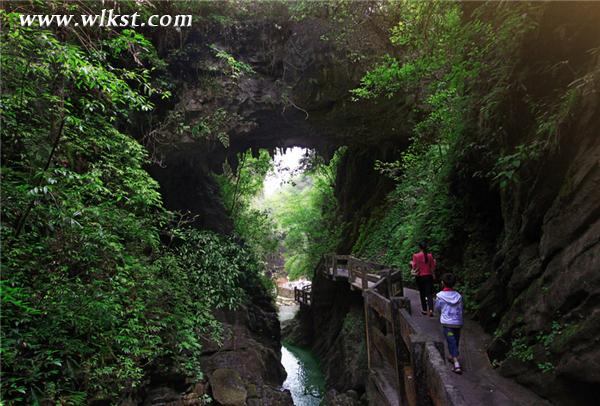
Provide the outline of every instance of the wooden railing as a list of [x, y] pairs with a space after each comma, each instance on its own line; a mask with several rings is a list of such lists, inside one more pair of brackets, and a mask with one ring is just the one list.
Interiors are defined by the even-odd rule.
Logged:
[[312, 285], [308, 285], [301, 288], [294, 287], [294, 300], [302, 305], [310, 306], [312, 303]]
[[349, 255], [345, 255], [325, 254], [317, 267], [317, 271], [334, 280], [347, 279], [354, 289], [359, 289], [365, 291], [372, 288], [388, 297], [392, 297], [399, 294], [402, 295], [403, 287], [402, 275], [401, 271], [387, 266], [369, 261], [362, 260]]
[[[365, 326], [365, 335], [369, 376], [370, 392], [374, 395], [373, 403], [379, 405], [400, 405], [403, 399], [416, 398], [406, 392], [414, 390], [414, 385], [407, 384], [405, 376], [412, 376], [410, 370], [410, 356], [401, 333], [401, 326], [398, 316], [400, 308], [410, 310], [410, 304], [403, 297], [403, 285], [402, 272], [391, 267], [347, 255], [328, 254], [323, 257], [316, 270], [320, 275], [335, 281], [346, 280], [353, 290], [361, 290], [364, 298]], [[302, 293], [298, 291], [299, 303], [308, 303], [307, 299], [302, 298]], [[312, 292], [310, 298], [312, 302]]]
[[[324, 278], [337, 282], [346, 281], [352, 290], [361, 290], [364, 304], [365, 338], [367, 355], [369, 404], [395, 406], [405, 405], [414, 406], [428, 405], [443, 406], [466, 405], [465, 399], [455, 386], [446, 371], [444, 347], [441, 339], [428, 333], [421, 320], [412, 316], [410, 300], [404, 296], [404, 283], [401, 271], [387, 266], [359, 259], [352, 256], [329, 254], [321, 259], [316, 269], [315, 279]], [[314, 295], [310, 285], [294, 291], [296, 300], [303, 305], [319, 309], [331, 305], [326, 293]]]

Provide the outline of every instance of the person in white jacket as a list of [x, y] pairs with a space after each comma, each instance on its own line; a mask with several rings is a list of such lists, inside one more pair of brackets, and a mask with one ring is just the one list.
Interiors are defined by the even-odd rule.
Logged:
[[462, 295], [453, 289], [456, 282], [455, 275], [448, 273], [441, 276], [443, 288], [441, 292], [437, 293], [435, 304], [435, 310], [439, 312], [440, 316], [440, 320], [447, 343], [449, 352], [453, 363], [453, 372], [461, 374], [462, 370], [458, 360], [459, 352], [459, 346], [462, 324], [463, 326], [463, 304]]

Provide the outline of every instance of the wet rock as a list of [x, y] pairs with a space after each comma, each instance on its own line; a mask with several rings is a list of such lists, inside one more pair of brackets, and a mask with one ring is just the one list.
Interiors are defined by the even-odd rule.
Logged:
[[173, 403], [180, 400], [181, 394], [173, 389], [168, 387], [160, 387], [150, 390], [143, 404], [145, 406], [161, 406]]
[[310, 322], [303, 322], [301, 314], [297, 314], [295, 318], [286, 322], [282, 330], [282, 336], [285, 341], [291, 344], [299, 347], [306, 348], [310, 347], [311, 343], [311, 338], [307, 330], [308, 326], [310, 326]]
[[293, 406], [293, 401], [290, 392], [286, 390], [282, 390], [278, 388], [262, 385], [264, 386], [257, 387], [257, 398], [249, 398], [247, 401], [247, 406]]
[[[522, 171], [523, 179], [505, 190], [500, 201], [504, 225], [496, 244], [500, 248], [492, 267], [493, 274], [480, 289], [479, 296], [482, 300], [478, 316], [488, 331], [496, 331], [490, 348], [492, 357], [504, 361], [500, 371], [560, 405], [595, 404], [600, 394], [599, 312], [600, 308], [600, 167], [600, 141], [597, 130], [600, 126], [600, 98], [590, 95], [582, 96], [572, 119], [565, 122], [553, 151], [545, 151], [534, 170]], [[556, 28], [567, 21], [588, 21], [583, 9], [566, 13], [566, 7], [553, 4], [546, 8], [538, 34], [528, 39], [528, 46], [538, 50], [526, 56], [528, 61], [557, 61], [583, 57], [589, 38], [580, 31], [575, 31], [567, 38], [556, 38]], [[531, 75], [523, 82], [528, 87], [555, 80], [554, 89], [569, 87], [568, 80], [558, 84], [558, 77]], [[516, 145], [527, 140], [524, 122], [519, 122], [511, 135]], [[515, 361], [515, 352], [533, 352], [533, 358], [524, 363]], [[550, 44], [549, 39], [564, 46], [558, 54], [545, 54]], [[585, 65], [590, 71], [600, 66], [600, 61], [596, 59]], [[515, 350], [514, 342], [520, 343]]]
[[148, 386], [152, 389], [142, 388], [145, 394], [142, 392], [139, 397], [125, 404], [151, 406], [200, 406], [204, 404], [202, 399], [207, 393], [208, 382], [204, 381], [198, 381], [172, 372], [161, 375], [156, 372], [152, 381]]
[[220, 344], [208, 341], [203, 344], [204, 355], [201, 360], [202, 370], [211, 376], [220, 369], [234, 370], [243, 383], [246, 393], [246, 404], [251, 405], [293, 405], [290, 393], [278, 389], [286, 378], [286, 374], [281, 362], [279, 322], [274, 308], [269, 301], [260, 305], [253, 304], [242, 306], [234, 311], [220, 311], [215, 314], [223, 325], [223, 339]]
[[355, 390], [350, 390], [345, 393], [346, 395], [347, 396], [353, 399], [357, 400], [359, 399], [358, 394]]
[[246, 388], [248, 393], [247, 397], [249, 398], [247, 399], [258, 398], [258, 394], [256, 385], [254, 384], [248, 384]]
[[224, 406], [241, 406], [245, 405], [248, 393], [240, 376], [235, 370], [222, 368], [216, 370], [210, 375], [209, 379], [212, 390], [212, 394], [215, 400]]
[[334, 389], [327, 391], [326, 397], [326, 401], [328, 405], [333, 406], [361, 406], [364, 404], [359, 400], [357, 391], [350, 390], [344, 393], [339, 393]]
[[[221, 322], [223, 327], [222, 342], [204, 341], [201, 362], [202, 373], [210, 378], [210, 386], [208, 381], [198, 382], [185, 377], [173, 369], [165, 368], [153, 373], [148, 387], [153, 389], [144, 388], [138, 403], [146, 405], [176, 406], [201, 405], [203, 395], [211, 393], [219, 404], [236, 404], [275, 405], [288, 406], [293, 404], [290, 392], [279, 390], [287, 374], [281, 365], [280, 338], [279, 324], [274, 306], [266, 299], [242, 306], [235, 311], [218, 311], [214, 313]], [[245, 403], [240, 403], [243, 397]]]
[[[254, 347], [240, 348], [233, 351], [225, 351], [216, 353], [202, 359], [202, 365], [205, 371], [213, 371], [220, 368], [233, 368], [242, 376], [244, 380], [258, 384], [279, 385], [284, 380], [286, 375], [280, 363], [279, 355], [272, 349], [258, 345]], [[246, 345], [252, 345], [253, 341], [247, 341]]]
[[313, 330], [319, 333], [314, 335], [313, 350], [320, 361], [329, 386], [339, 391], [355, 390], [364, 391], [367, 379], [367, 360], [364, 327], [364, 310], [361, 293], [357, 291], [352, 291], [345, 281], [335, 282], [319, 276], [313, 284], [313, 296], [314, 304], [311, 308], [313, 320]]
[[161, 196], [167, 209], [184, 213], [189, 213], [193, 216], [191, 224], [196, 227], [210, 230], [223, 234], [229, 234], [233, 229], [233, 224], [222, 202], [219, 198], [219, 188], [207, 165], [208, 158], [207, 153], [198, 146], [188, 145], [184, 148], [163, 152], [164, 155], [156, 159], [160, 160], [160, 164], [149, 166], [147, 169], [150, 175], [159, 183]]

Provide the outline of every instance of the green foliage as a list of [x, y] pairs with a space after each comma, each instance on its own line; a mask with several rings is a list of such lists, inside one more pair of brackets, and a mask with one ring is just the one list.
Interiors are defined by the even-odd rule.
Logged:
[[[94, 48], [69, 32], [61, 37], [47, 29], [20, 27], [18, 14], [2, 11], [1, 51], [3, 59], [3, 90], [0, 100], [2, 116], [2, 222], [0, 230], [3, 244], [1, 288], [2, 308], [1, 350], [2, 360], [2, 400], [10, 404], [88, 404], [100, 399], [118, 403], [137, 390], [151, 368], [166, 368], [193, 377], [201, 377], [200, 360], [202, 338], [218, 338], [219, 325], [211, 313], [216, 308], [230, 308], [251, 297], [241, 290], [242, 285], [255, 295], [263, 294], [265, 288], [254, 256], [233, 242], [205, 232], [173, 228], [174, 215], [164, 210], [156, 182], [142, 168], [147, 162], [146, 150], [123, 130], [132, 114], [154, 108], [150, 98], [169, 96], [152, 74], [164, 68], [149, 40], [130, 30], [104, 33], [94, 40]], [[161, 236], [171, 236], [169, 247], [161, 244]]]
[[492, 170], [489, 175], [494, 183], [497, 183], [501, 189], [506, 189], [509, 185], [519, 181], [519, 176], [520, 170], [524, 164], [533, 162], [540, 157], [542, 147], [539, 142], [535, 142], [526, 146], [522, 144], [517, 146], [514, 153], [506, 155], [500, 156], [497, 160]]
[[290, 279], [296, 279], [302, 277], [312, 277], [315, 268], [323, 254], [334, 251], [339, 240], [342, 227], [336, 216], [337, 208], [337, 203], [334, 196], [334, 185], [337, 166], [345, 150], [341, 148], [335, 154], [331, 161], [327, 164], [318, 162], [318, 158], [314, 157], [315, 161], [311, 168], [298, 176], [266, 205], [273, 207], [273, 215], [280, 231], [284, 236], [283, 245], [286, 270]]
[[[551, 360], [551, 348], [556, 341], [563, 335], [563, 332], [569, 329], [569, 325], [563, 325], [556, 321], [553, 321], [548, 331], [541, 331], [533, 337], [529, 337], [522, 336], [520, 332], [517, 332], [515, 337], [511, 340], [511, 347], [506, 356], [507, 359], [516, 359], [523, 362], [534, 362], [538, 369], [544, 373], [550, 373], [554, 372], [555, 366]], [[535, 349], [541, 349], [537, 352]]]
[[229, 136], [228, 132], [230, 125], [241, 119], [238, 114], [233, 113], [229, 113], [221, 107], [208, 116], [198, 121], [191, 129], [192, 137], [199, 139], [218, 140], [225, 148], [229, 148]]
[[541, 362], [543, 363], [538, 363], [537, 366], [540, 371], [544, 373], [550, 373], [554, 372], [555, 368], [555, 366], [550, 362]]
[[20, 264], [20, 272], [12, 273], [2, 290], [3, 310], [2, 348], [4, 371], [3, 398], [8, 399], [43, 399], [75, 402], [72, 394], [89, 399], [117, 399], [139, 386], [149, 365], [156, 367], [170, 367], [192, 377], [201, 378], [200, 360], [202, 337], [219, 338], [219, 325], [212, 315], [213, 308], [233, 308], [245, 296], [239, 287], [257, 276], [250, 273], [257, 268], [249, 254], [233, 243], [209, 233], [190, 230], [176, 230], [177, 240], [175, 249], [158, 252], [156, 261], [130, 252], [121, 256], [126, 262], [112, 270], [102, 269], [74, 274], [71, 267], [58, 263], [56, 271], [48, 270], [39, 275], [32, 276], [33, 271], [25, 268], [25, 261], [38, 266], [43, 262], [39, 259], [32, 261], [29, 256], [19, 261], [10, 254], [4, 261], [13, 269]]
[[529, 173], [526, 169], [533, 168], [544, 154], [555, 149], [558, 145], [560, 130], [561, 126], [568, 122], [581, 97], [585, 84], [575, 85], [576, 81], [570, 85], [563, 96], [556, 102], [545, 103], [539, 106], [531, 106], [536, 115], [536, 129], [534, 134], [527, 143], [520, 144], [508, 151], [499, 154], [491, 170], [486, 174], [493, 184], [504, 190], [528, 179], [523, 179], [523, 175]]
[[[404, 11], [391, 31], [390, 41], [400, 52], [385, 55], [363, 78], [359, 87], [352, 91], [355, 98], [369, 99], [403, 97], [411, 101], [417, 119], [414, 124], [410, 146], [396, 162], [376, 162], [375, 169], [397, 182], [397, 188], [389, 195], [386, 207], [362, 225], [359, 238], [352, 250], [355, 254], [398, 266], [405, 269], [420, 240], [427, 240], [438, 261], [440, 272], [452, 271], [460, 276], [460, 288], [470, 309], [477, 309], [477, 304], [472, 297], [475, 290], [488, 275], [489, 247], [485, 245], [486, 238], [464, 217], [466, 201], [452, 190], [452, 184], [465, 173], [491, 178], [500, 187], [506, 187], [511, 182], [517, 181], [524, 162], [534, 162], [539, 153], [538, 143], [533, 142], [518, 148], [513, 153], [500, 154], [497, 146], [505, 136], [501, 127], [488, 124], [498, 119], [496, 111], [500, 102], [506, 95], [520, 40], [535, 26], [526, 5], [483, 4], [467, 19], [460, 4], [445, 1], [408, 2], [399, 5]], [[466, 157], [474, 156], [480, 161], [470, 167]], [[478, 126], [487, 138], [471, 130]], [[457, 255], [458, 248], [469, 254]], [[486, 169], [475, 171], [473, 166]]]
[[[370, 258], [405, 269], [409, 279], [408, 264], [420, 240], [429, 240], [431, 251], [438, 254], [444, 246], [450, 245], [454, 230], [458, 223], [458, 215], [461, 203], [450, 194], [447, 180], [440, 171], [448, 170], [444, 163], [446, 155], [440, 153], [437, 145], [430, 146], [419, 153], [415, 153], [417, 144], [413, 147], [403, 154], [402, 160], [394, 164], [395, 171], [402, 167], [401, 175], [395, 175], [399, 182], [396, 190], [389, 195], [386, 209], [362, 227], [359, 239], [352, 250], [358, 255]], [[386, 174], [390, 166], [385, 167], [379, 166]]]
[[333, 191], [335, 169], [343, 151], [339, 151], [328, 165], [318, 161], [318, 157], [313, 157], [310, 167], [303, 173], [297, 176], [273, 198], [258, 200], [266, 175], [273, 167], [273, 162], [267, 151], [261, 150], [257, 157], [253, 157], [250, 150], [238, 156], [239, 165], [235, 172], [226, 164], [223, 175], [217, 176], [224, 203], [232, 215], [236, 232], [266, 265], [267, 260], [278, 253], [283, 244], [285, 268], [291, 279], [312, 275], [315, 266], [324, 253], [333, 251], [339, 236], [340, 228], [335, 220], [336, 204]]
[[272, 163], [271, 158], [266, 150], [260, 150], [258, 156], [254, 157], [251, 151], [246, 151], [237, 156], [238, 164], [235, 172], [227, 162], [224, 166], [224, 172], [223, 176], [219, 177], [223, 190], [223, 198], [230, 211], [235, 214], [236, 210], [241, 206], [249, 206], [253, 199], [259, 194], [262, 189], [264, 180], [267, 174], [272, 167]]
[[326, 234], [323, 228], [323, 214], [321, 205], [326, 191], [317, 189], [312, 182], [311, 178], [307, 178], [296, 180], [296, 186], [290, 185], [276, 198], [280, 201], [274, 203], [274, 210], [278, 224], [284, 235], [284, 247], [285, 269], [290, 279], [296, 279], [303, 276], [311, 276], [314, 268], [317, 264], [319, 255], [314, 253], [315, 244], [325, 244]]
[[391, 98], [402, 88], [407, 79], [413, 77], [416, 71], [416, 67], [410, 63], [401, 64], [395, 59], [386, 55], [382, 63], [366, 74], [361, 81], [361, 86], [351, 92], [358, 98], [370, 99], [382, 95]]
[[381, 51], [388, 48], [387, 32], [404, 12], [404, 2], [392, 1], [356, 1], [352, 0], [302, 1], [282, 1], [292, 21], [309, 21], [326, 22], [327, 29], [321, 34], [320, 39], [329, 45], [333, 46], [352, 63], [356, 66], [369, 63], [380, 55]]
[[223, 50], [218, 48], [214, 43], [210, 47], [214, 52], [216, 57], [222, 60], [228, 65], [229, 71], [230, 76], [236, 79], [240, 77], [245, 74], [250, 74], [254, 73], [253, 68], [248, 64], [242, 61], [238, 61], [234, 56]]
[[256, 198], [262, 190], [264, 179], [273, 165], [271, 158], [266, 150], [260, 150], [257, 157], [253, 157], [251, 150], [238, 155], [238, 166], [235, 172], [226, 163], [223, 175], [216, 176], [223, 201], [232, 217], [236, 234], [244, 239], [245, 243], [252, 249], [264, 264], [270, 255], [276, 252], [279, 247], [278, 237], [275, 232], [275, 223], [270, 214], [265, 210], [260, 208], [254, 203]]
[[[561, 325], [558, 321], [553, 321], [551, 325], [550, 331], [546, 333], [542, 332], [538, 333], [536, 337], [536, 341], [542, 345], [544, 349], [544, 357], [550, 357], [551, 353], [551, 348], [557, 339], [562, 335], [564, 330], [568, 329], [569, 325]], [[545, 373], [550, 373], [554, 372], [555, 366], [551, 361], [547, 361], [537, 363], [538, 369]]]
[[533, 360], [534, 356], [533, 347], [528, 344], [526, 337], [519, 337], [512, 340], [511, 348], [507, 355], [507, 358], [513, 358], [519, 360], [523, 362], [528, 362]]
[[[406, 47], [401, 58], [390, 55], [385, 55], [380, 63], [364, 75], [361, 81], [361, 86], [353, 91], [354, 95], [360, 98], [372, 98], [383, 96], [390, 98], [394, 96], [399, 92], [419, 92], [431, 85], [438, 86], [444, 82], [431, 80], [452, 69], [459, 68], [466, 71], [468, 65], [460, 65], [454, 63], [460, 55], [465, 46], [465, 41], [461, 35], [460, 5], [443, 1], [423, 2], [409, 1], [399, 5], [402, 10], [399, 21], [391, 30], [390, 42], [394, 45]], [[448, 77], [443, 80], [452, 78]]]
[[364, 329], [364, 319], [359, 313], [358, 315], [354, 312], [349, 312], [344, 319], [342, 327], [342, 334], [349, 335], [353, 333], [359, 335], [359, 336], [363, 333]]

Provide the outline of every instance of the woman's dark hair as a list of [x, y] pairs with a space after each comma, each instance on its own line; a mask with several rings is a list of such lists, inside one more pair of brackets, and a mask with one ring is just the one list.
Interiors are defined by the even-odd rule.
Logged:
[[443, 275], [441, 279], [445, 286], [450, 287], [448, 288], [453, 288], [456, 282], [456, 277], [451, 273], [447, 273]]
[[425, 263], [428, 263], [428, 257], [429, 257], [427, 249], [427, 243], [424, 241], [422, 241], [418, 243], [419, 247], [423, 252], [424, 254], [424, 259]]

